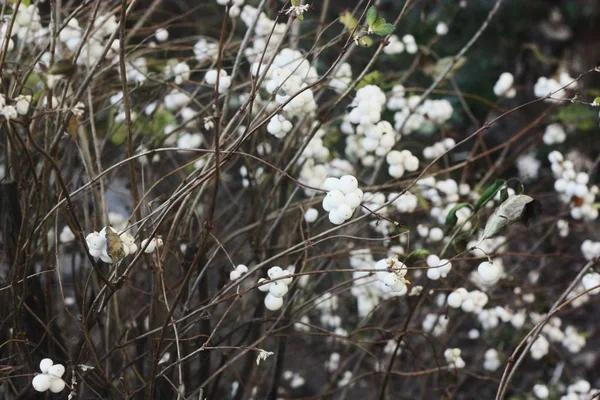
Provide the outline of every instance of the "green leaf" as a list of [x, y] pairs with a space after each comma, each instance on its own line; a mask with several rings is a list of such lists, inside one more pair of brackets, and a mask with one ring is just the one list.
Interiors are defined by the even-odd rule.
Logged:
[[356, 88], [357, 90], [368, 85], [376, 85], [381, 81], [383, 76], [382, 76], [381, 72], [377, 71], [374, 71], [364, 76], [362, 80], [357, 84]]
[[481, 196], [476, 202], [474, 206], [476, 211], [482, 208], [488, 201], [492, 199], [505, 183], [505, 180], [501, 179], [497, 179], [494, 183], [485, 190]]
[[406, 256], [405, 262], [406, 264], [410, 264], [428, 256], [430, 253], [428, 250], [424, 249], [418, 249], [413, 251]]
[[557, 113], [553, 116], [553, 120], [575, 127], [578, 131], [587, 131], [597, 128], [598, 111], [595, 109], [584, 104], [569, 104], [560, 108]]
[[471, 204], [464, 202], [463, 203], [459, 203], [454, 206], [449, 212], [447, 216], [446, 215], [445, 225], [451, 227], [455, 226], [458, 220], [458, 217], [456, 216], [456, 212], [461, 209], [465, 207], [473, 208]]
[[381, 36], [385, 36], [392, 33], [395, 29], [393, 24], [387, 23], [385, 23], [373, 29], [373, 32], [377, 35]]
[[298, 5], [298, 0], [291, 0], [291, 4], [294, 8], [295, 7]]
[[296, 14], [296, 18], [300, 21], [303, 21], [304, 19], [304, 14], [299, 14], [297, 16]]
[[371, 6], [367, 12], [367, 16], [366, 18], [367, 24], [370, 28], [376, 22], [378, 14], [376, 8], [373, 6]]
[[77, 66], [69, 60], [59, 60], [46, 72], [50, 75], [71, 76], [77, 71]]

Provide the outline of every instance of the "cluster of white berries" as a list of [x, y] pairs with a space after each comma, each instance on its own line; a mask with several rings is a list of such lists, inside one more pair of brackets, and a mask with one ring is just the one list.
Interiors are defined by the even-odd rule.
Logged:
[[427, 159], [432, 160], [437, 158], [441, 156], [455, 146], [455, 140], [451, 138], [446, 138], [430, 146], [425, 147], [423, 151], [423, 156]]
[[307, 159], [311, 158], [317, 161], [322, 162], [326, 162], [330, 155], [329, 149], [325, 146], [323, 142], [323, 138], [326, 133], [325, 129], [320, 128], [316, 131], [312, 139], [308, 143], [301, 156], [298, 161], [299, 164], [303, 163]]
[[578, 332], [576, 328], [572, 326], [566, 326], [564, 333], [564, 337], [562, 341], [562, 345], [568, 350], [572, 353], [578, 353], [582, 350], [586, 343], [585, 336]]
[[519, 172], [519, 178], [525, 182], [534, 180], [538, 178], [541, 165], [541, 161], [536, 158], [535, 154], [531, 153], [519, 156], [516, 161], [516, 165]]
[[464, 312], [477, 314], [480, 313], [488, 302], [488, 297], [485, 293], [478, 290], [468, 291], [462, 287], [457, 289], [448, 295], [447, 300], [448, 305], [453, 308], [461, 308]]
[[594, 205], [595, 199], [600, 190], [597, 185], [588, 186], [589, 180], [589, 175], [584, 172], [576, 172], [573, 162], [569, 160], [565, 160], [562, 154], [557, 151], [552, 151], [548, 156], [554, 176], [557, 178], [554, 185], [555, 190], [561, 194], [561, 199], [566, 203], [572, 202], [570, 213], [572, 218], [580, 220], [589, 221], [597, 219], [599, 214], [598, 210]]
[[558, 144], [563, 143], [566, 139], [566, 133], [562, 125], [558, 123], [554, 123], [547, 126], [544, 133], [543, 138], [543, 142], [547, 145]]
[[399, 261], [397, 258], [392, 257], [379, 260], [375, 265], [377, 279], [383, 284], [384, 290], [391, 292], [398, 292], [398, 295], [403, 295], [407, 293], [407, 284], [408, 282], [405, 277], [408, 271], [406, 265]]
[[457, 348], [450, 349], [446, 349], [444, 352], [444, 356], [449, 366], [454, 369], [461, 369], [465, 367], [465, 363], [461, 356], [461, 349]]
[[280, 139], [284, 138], [288, 132], [293, 128], [292, 123], [288, 120], [281, 114], [275, 114], [269, 121], [267, 127], [267, 131], [274, 136]]
[[352, 81], [352, 72], [351, 65], [346, 62], [337, 67], [336, 69], [330, 81], [329, 80], [329, 85], [335, 92], [340, 93], [347, 89]]
[[[190, 103], [191, 99], [188, 93], [178, 89], [174, 89], [164, 96], [163, 102], [167, 110], [172, 111], [176, 111], [186, 106]], [[166, 134], [169, 132], [165, 132]]]
[[594, 389], [588, 381], [583, 379], [580, 379], [567, 387], [567, 393], [559, 398], [562, 400], [581, 400], [597, 398], [599, 393], [600, 393], [600, 389]]
[[420, 96], [414, 95], [402, 101], [402, 90], [392, 94], [396, 98], [393, 102], [394, 108], [399, 107], [399, 111], [394, 114], [395, 126], [396, 130], [402, 129], [401, 133], [406, 134], [410, 134], [418, 130], [429, 133], [433, 132], [441, 125], [448, 121], [453, 116], [453, 108], [449, 101], [445, 99], [427, 99], [420, 105], [418, 105], [421, 100]]
[[220, 70], [212, 69], [207, 71], [205, 75], [205, 79], [208, 85], [215, 86], [217, 83], [217, 77], [218, 79], [218, 91], [221, 93], [226, 91], [231, 85], [232, 81], [226, 70], [222, 69]]
[[195, 43], [194, 48], [194, 52], [196, 60], [200, 62], [213, 60], [217, 58], [219, 46], [217, 42], [210, 41], [205, 38], [201, 38], [198, 42]]
[[422, 325], [423, 331], [431, 332], [434, 336], [438, 337], [446, 333], [447, 328], [449, 321], [448, 315], [440, 315], [431, 313], [427, 313], [423, 321]]
[[240, 264], [235, 267], [235, 269], [230, 272], [230, 281], [234, 281], [238, 279], [244, 274], [248, 273], [248, 268], [245, 264]]
[[600, 242], [595, 242], [591, 240], [587, 239], [582, 243], [581, 248], [581, 250], [583, 255], [586, 260], [592, 260], [600, 257]]
[[32, 385], [35, 390], [39, 392], [44, 392], [48, 390], [54, 393], [60, 393], [65, 388], [66, 384], [62, 377], [65, 372], [65, 367], [61, 364], [55, 364], [50, 358], [46, 358], [40, 361], [39, 367], [42, 373], [35, 376], [32, 381]]
[[188, 64], [184, 62], [173, 62], [175, 63], [170, 63], [165, 67], [164, 74], [166, 79], [174, 78], [176, 84], [181, 85], [185, 81], [190, 79], [191, 72], [190, 68]]
[[292, 283], [291, 271], [285, 270], [278, 266], [274, 266], [269, 269], [267, 273], [270, 280], [263, 278], [259, 279], [258, 283], [266, 282], [257, 287], [261, 292], [269, 292], [265, 298], [264, 303], [267, 309], [274, 311], [279, 310], [283, 304], [283, 297], [288, 293], [288, 286]]
[[513, 98], [516, 94], [516, 90], [513, 86], [514, 78], [512, 74], [508, 72], [503, 72], [500, 76], [493, 89], [495, 95], [499, 97]]
[[262, 12], [258, 15], [258, 19], [255, 26], [254, 21], [257, 17], [258, 12], [257, 8], [251, 6], [246, 4], [241, 11], [240, 17], [244, 23], [249, 28], [254, 27], [255, 36], [251, 42], [251, 46], [247, 47], [244, 51], [244, 55], [250, 63], [259, 62], [261, 58], [268, 60], [272, 57], [286, 30], [286, 22], [278, 23], [268, 18], [266, 14]]
[[557, 222], [557, 228], [559, 232], [559, 236], [564, 238], [568, 236], [569, 234], [569, 225], [568, 221], [563, 219], [559, 219]]
[[[108, 246], [106, 234], [106, 227], [99, 232], [95, 231], [86, 236], [86, 240], [89, 250], [90, 255], [97, 258], [99, 257], [103, 262], [110, 263], [114, 262], [108, 252]], [[108, 228], [118, 236], [121, 241], [121, 247], [123, 250], [125, 257], [136, 252], [138, 248], [133, 237], [130, 233], [117, 231], [111, 227]]]
[[[37, 5], [33, 4], [29, 5], [21, 4], [15, 16], [13, 11], [13, 26], [11, 32], [11, 37], [8, 37], [8, 32], [11, 21], [9, 17], [10, 13], [6, 12], [4, 19], [0, 23], [0, 44], [2, 47], [7, 46], [7, 51], [12, 51], [15, 46], [12, 37], [17, 36], [19, 40], [29, 43], [44, 39], [44, 36], [48, 35], [48, 29], [41, 26], [41, 19]], [[4, 43], [8, 40], [8, 44]]]
[[416, 43], [414, 36], [408, 34], [402, 37], [401, 41], [398, 36], [394, 34], [389, 37], [388, 43], [383, 50], [385, 54], [391, 55], [400, 54], [405, 51], [409, 54], [415, 54], [418, 50], [418, 46]]
[[452, 269], [452, 263], [447, 259], [441, 259], [436, 255], [432, 254], [428, 256], [426, 261], [429, 268], [427, 270], [427, 277], [432, 280], [438, 280], [441, 278], [445, 278]]
[[413, 172], [418, 170], [419, 166], [419, 159], [415, 156], [408, 150], [404, 150], [400, 151], [396, 150], [391, 150], [386, 156], [386, 161], [389, 165], [388, 172], [391, 177], [395, 178], [399, 178], [403, 176], [405, 171]]
[[573, 90], [577, 88], [577, 82], [566, 72], [561, 72], [558, 77], [558, 80], [552, 78], [540, 77], [534, 85], [534, 93], [537, 98], [542, 98], [552, 94], [551, 98], [547, 99], [544, 101], [555, 102], [566, 97], [567, 95], [566, 91], [560, 89], [565, 86], [567, 90]]
[[323, 190], [329, 191], [323, 200], [322, 204], [325, 211], [329, 212], [329, 219], [332, 224], [339, 225], [350, 219], [355, 210], [361, 203], [363, 199], [363, 192], [358, 187], [358, 181], [353, 175], [345, 175], [338, 179], [333, 177], [327, 178], [323, 184]]
[[[386, 98], [384, 93], [377, 85], [366, 85], [358, 90], [351, 105], [353, 107], [349, 114], [346, 117], [349, 122], [356, 125], [362, 125], [365, 130], [371, 125], [376, 124], [380, 121], [383, 108], [386, 102]], [[342, 132], [347, 133], [347, 128], [342, 127]]]

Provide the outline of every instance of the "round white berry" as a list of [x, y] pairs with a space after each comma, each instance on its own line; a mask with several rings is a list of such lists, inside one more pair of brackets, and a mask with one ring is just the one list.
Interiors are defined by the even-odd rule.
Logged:
[[404, 174], [404, 169], [403, 165], [399, 164], [389, 165], [388, 171], [389, 175], [394, 178], [401, 178]]
[[318, 217], [318, 210], [314, 208], [311, 208], [307, 209], [304, 215], [304, 219], [309, 223], [312, 223], [316, 221]]
[[39, 374], [34, 377], [32, 381], [32, 385], [35, 390], [39, 392], [44, 392], [50, 388], [53, 379], [52, 376], [45, 374]]
[[155, 31], [155, 36], [157, 41], [159, 42], [163, 42], [167, 40], [169, 36], [169, 32], [165, 29], [164, 28], [160, 28]]
[[283, 271], [281, 267], [277, 266], [274, 266], [270, 268], [267, 273], [270, 279], [276, 279], [282, 276], [283, 275]]
[[248, 272], [248, 268], [247, 266], [243, 264], [240, 264], [236, 266], [236, 270], [241, 274], [244, 274]]
[[230, 270], [230, 280], [233, 281], [234, 281], [240, 278], [241, 277], [241, 273], [240, 272], [236, 270], [232, 270], [231, 272]]
[[51, 366], [48, 371], [49, 374], [59, 378], [63, 378], [62, 377], [65, 371], [65, 367], [63, 365], [59, 364], [54, 364], [56, 365]]
[[353, 211], [353, 210], [349, 205], [344, 203], [345, 204], [341, 204], [337, 209], [337, 212], [345, 219], [343, 220], [347, 220], [352, 217]]
[[450, 307], [457, 308], [461, 307], [463, 300], [461, 294], [456, 292], [452, 292], [447, 298], [447, 302]]
[[500, 266], [488, 261], [484, 261], [479, 265], [478, 269], [478, 273], [482, 280], [486, 282], [493, 282], [499, 278], [500, 274]]
[[340, 181], [338, 178], [332, 177], [328, 177], [323, 183], [323, 189], [327, 191], [338, 190], [339, 190], [340, 186]]
[[326, 196], [328, 206], [332, 208], [333, 209], [337, 208], [342, 204], [344, 204], [344, 195], [342, 191], [336, 190], [334, 190], [329, 192]]
[[340, 190], [345, 194], [353, 192], [358, 189], [358, 182], [356, 178], [354, 176], [350, 175], [345, 175], [340, 178]]
[[49, 388], [51, 392], [56, 393], [60, 393], [65, 388], [66, 384], [64, 380], [59, 378], [54, 378], [56, 379], [53, 379]]
[[414, 156], [410, 156], [410, 157], [405, 158], [404, 163], [403, 163], [406, 170], [406, 171], [413, 172], [418, 170], [419, 166], [419, 162], [418, 158]]
[[[270, 287], [271, 283], [266, 283], [259, 286], [258, 285], [258, 289], [262, 292], [268, 292]], [[259, 284], [262, 282], [267, 282], [267, 279], [263, 278], [260, 278], [258, 282]]]
[[344, 217], [338, 210], [339, 209], [333, 209], [329, 214], [329, 219], [331, 223], [336, 225], [340, 225], [344, 223], [346, 219]]
[[282, 307], [283, 303], [283, 298], [274, 296], [269, 293], [265, 298], [264, 303], [266, 308], [272, 311], [274, 311], [278, 310]]
[[42, 359], [39, 365], [40, 371], [43, 373], [48, 373], [49, 369], [53, 364], [53, 361], [49, 358], [46, 358]]
[[276, 281], [271, 283], [269, 287], [269, 292], [272, 296], [280, 298], [281, 297], [285, 296], [286, 293], [287, 295], [288, 290], [288, 286], [282, 282], [280, 281]]

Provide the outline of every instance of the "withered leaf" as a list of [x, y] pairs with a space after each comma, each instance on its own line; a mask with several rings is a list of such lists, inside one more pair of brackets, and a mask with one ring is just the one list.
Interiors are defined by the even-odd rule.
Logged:
[[125, 252], [123, 248], [123, 243], [118, 233], [115, 232], [111, 227], [107, 226], [106, 231], [107, 252], [114, 263], [120, 260], [125, 257]]
[[516, 222], [521, 222], [525, 227], [529, 227], [538, 218], [542, 211], [542, 205], [538, 200], [526, 195], [521, 194], [510, 197], [499, 206], [490, 217], [487, 222], [484, 231], [483, 239], [493, 238], [503, 233], [508, 226]]

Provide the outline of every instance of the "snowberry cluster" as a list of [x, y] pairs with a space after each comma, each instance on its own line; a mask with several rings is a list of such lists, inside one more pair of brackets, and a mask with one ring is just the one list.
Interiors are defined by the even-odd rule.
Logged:
[[228, 74], [226, 70], [222, 69], [220, 70], [212, 69], [207, 71], [205, 75], [205, 79], [208, 85], [215, 86], [218, 78], [218, 91], [221, 93], [226, 91], [231, 85], [231, 78]]
[[452, 292], [448, 297], [447, 300], [448, 305], [453, 308], [461, 308], [464, 312], [477, 314], [480, 313], [488, 302], [488, 296], [483, 292], [476, 290], [470, 292], [461, 287]]
[[[400, 110], [394, 114], [395, 126], [396, 130], [402, 129], [401, 133], [405, 134], [409, 134], [418, 130], [431, 133], [451, 118], [453, 113], [453, 108], [449, 101], [442, 99], [437, 100], [427, 99], [421, 105], [417, 106], [421, 100], [420, 96], [413, 95], [408, 98]], [[402, 103], [398, 98], [403, 92], [398, 92], [393, 94], [396, 98], [394, 106], [400, 106]]]
[[534, 85], [534, 93], [537, 98], [544, 98], [552, 93], [552, 97], [545, 100], [549, 102], [555, 102], [566, 97], [567, 95], [566, 91], [560, 89], [568, 85], [567, 90], [573, 90], [577, 88], [577, 82], [566, 72], [561, 72], [558, 77], [558, 80], [552, 78], [540, 77]]
[[570, 213], [572, 218], [580, 220], [589, 221], [597, 219], [599, 214], [598, 210], [594, 205], [596, 196], [600, 190], [597, 185], [588, 186], [589, 180], [589, 175], [584, 172], [576, 172], [573, 162], [569, 160], [565, 160], [562, 154], [557, 151], [553, 151], [548, 156], [554, 176], [557, 178], [554, 185], [555, 190], [561, 194], [561, 199], [566, 203], [571, 203], [571, 208]]
[[534, 180], [538, 178], [541, 165], [541, 163], [536, 157], [534, 153], [530, 153], [519, 156], [516, 161], [516, 165], [519, 172], [520, 179], [526, 182]]
[[546, 145], [558, 144], [563, 143], [566, 139], [566, 133], [562, 125], [558, 123], [554, 123], [547, 126], [543, 136], [543, 140]]
[[293, 128], [292, 123], [288, 120], [281, 114], [275, 114], [269, 121], [267, 127], [267, 131], [274, 136], [280, 139], [284, 138], [288, 132]]
[[600, 257], [600, 242], [595, 242], [591, 240], [587, 239], [582, 243], [581, 248], [581, 250], [583, 255], [586, 260], [592, 260], [596, 258]]
[[164, 73], [166, 79], [170, 79], [174, 78], [176, 84], [181, 85], [185, 81], [189, 80], [191, 72], [190, 68], [187, 63], [183, 62], [172, 62], [167, 64], [165, 68]]
[[329, 219], [331, 223], [339, 225], [350, 219], [355, 210], [361, 203], [363, 199], [363, 192], [358, 187], [358, 181], [353, 175], [345, 175], [338, 179], [333, 177], [327, 178], [323, 184], [323, 189], [328, 192], [324, 199], [322, 204], [325, 211], [329, 212]]
[[391, 292], [398, 292], [398, 295], [403, 295], [407, 293], [407, 284], [408, 282], [405, 277], [408, 271], [406, 265], [399, 261], [397, 258], [392, 257], [379, 260], [375, 265], [377, 278], [383, 285], [384, 290]]
[[[108, 263], [112, 263], [113, 261], [108, 253], [106, 231], [106, 227], [99, 232], [95, 231], [86, 236], [86, 240], [90, 255], [99, 258], [104, 262]], [[121, 241], [121, 244], [125, 257], [136, 252], [138, 248], [133, 237], [130, 233], [117, 231], [111, 227], [109, 227], [113, 233], [117, 234]]]
[[230, 281], [234, 281], [238, 279], [244, 274], [248, 273], [248, 268], [245, 264], [240, 264], [235, 267], [235, 269], [230, 272]]
[[516, 90], [513, 86], [514, 78], [512, 74], [508, 72], [503, 72], [500, 76], [493, 89], [495, 95], [499, 97], [513, 98], [516, 94]]
[[[307, 159], [311, 158], [316, 161], [321, 162], [326, 162], [330, 156], [330, 152], [328, 148], [323, 144], [323, 138], [326, 133], [325, 129], [320, 128], [316, 131], [312, 139], [308, 143], [301, 156], [298, 161], [299, 165]], [[350, 167], [350, 171], [352, 170]]]
[[447, 259], [441, 259], [436, 255], [432, 254], [428, 256], [426, 261], [429, 268], [427, 270], [427, 277], [432, 280], [438, 280], [441, 278], [445, 278], [451, 270], [452, 266], [451, 262]]
[[[273, 56], [276, 49], [286, 31], [286, 22], [278, 23], [268, 18], [264, 12], [258, 13], [258, 9], [247, 4], [241, 9], [240, 17], [244, 23], [249, 28], [254, 28], [254, 38], [251, 42], [251, 46], [244, 50], [244, 55], [250, 63], [258, 63], [261, 59], [268, 60]], [[256, 25], [253, 23], [257, 19]]]
[[37, 375], [33, 378], [32, 385], [35, 390], [39, 392], [44, 392], [48, 390], [54, 393], [60, 393], [65, 388], [66, 384], [62, 377], [65, 372], [65, 367], [61, 364], [55, 364], [50, 358], [46, 358], [40, 361], [39, 367], [42, 373]]
[[217, 58], [219, 46], [217, 42], [209, 41], [205, 38], [201, 38], [198, 42], [196, 42], [193, 49], [195, 56], [196, 60], [200, 62], [214, 60]]
[[352, 81], [352, 74], [351, 65], [347, 62], [342, 64], [336, 68], [330, 81], [329, 80], [329, 85], [335, 92], [340, 93], [347, 89]]
[[599, 393], [600, 393], [600, 389], [596, 389], [592, 388], [590, 383], [583, 379], [579, 379], [574, 383], [568, 386], [566, 394], [560, 397], [560, 400], [581, 400], [597, 398]]
[[405, 51], [410, 54], [415, 54], [418, 50], [418, 46], [413, 36], [411, 35], [406, 35], [400, 40], [398, 36], [394, 34], [390, 36], [388, 40], [388, 44], [383, 49], [384, 53], [390, 55], [400, 54]]
[[[317, 107], [314, 98], [313, 91], [306, 86], [318, 80], [317, 71], [300, 51], [287, 48], [283, 48], [274, 59], [272, 64], [267, 72], [268, 79], [265, 79], [265, 87], [268, 92], [275, 95], [275, 102], [278, 104], [285, 104], [283, 109], [288, 119], [298, 116], [309, 114], [315, 111]], [[258, 74], [263, 72], [263, 67], [256, 63], [252, 67], [252, 73]]]
[[269, 277], [269, 280], [262, 278], [258, 281], [259, 284], [265, 282], [258, 287], [258, 289], [263, 292], [269, 292], [265, 298], [264, 303], [268, 310], [275, 311], [281, 308], [283, 304], [283, 297], [288, 293], [288, 286], [292, 283], [291, 271], [285, 270], [278, 266], [274, 266], [269, 269], [267, 273]]
[[461, 356], [461, 349], [457, 348], [450, 349], [446, 349], [444, 352], [444, 356], [450, 368], [457, 369], [461, 369], [465, 367], [465, 363]]
[[441, 156], [455, 146], [455, 140], [451, 138], [446, 138], [430, 146], [425, 147], [423, 151], [423, 156], [427, 159], [432, 160], [437, 158]]
[[413, 155], [409, 150], [404, 150], [400, 151], [396, 150], [391, 150], [386, 156], [386, 160], [389, 165], [388, 171], [389, 175], [395, 178], [399, 178], [403, 176], [405, 171], [413, 172], [418, 170], [419, 166], [419, 162], [418, 158]]

